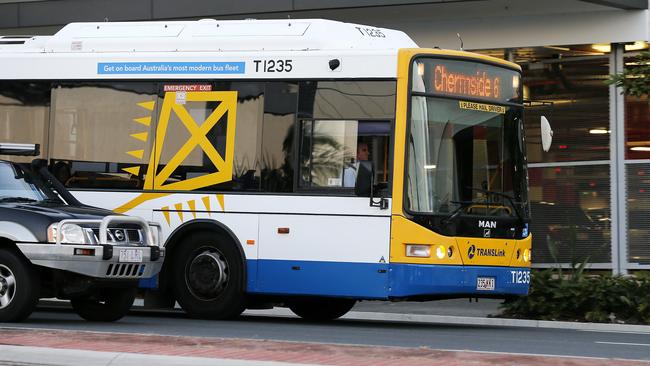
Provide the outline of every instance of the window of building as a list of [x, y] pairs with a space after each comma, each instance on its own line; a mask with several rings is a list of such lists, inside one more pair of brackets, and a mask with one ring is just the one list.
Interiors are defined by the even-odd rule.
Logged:
[[530, 230], [533, 236], [533, 263], [554, 265], [558, 263], [579, 263], [587, 259], [589, 263], [611, 263], [611, 223], [609, 165], [588, 165], [586, 166], [564, 166], [529, 168], [529, 174], [532, 222]]
[[[528, 163], [542, 163], [605, 160], [609, 160], [609, 86], [603, 83], [609, 73], [608, 57], [597, 56], [592, 58], [580, 57], [572, 61], [570, 57], [559, 59], [547, 59], [523, 65], [524, 98], [533, 103], [527, 106], [524, 118], [526, 125]], [[553, 130], [553, 143], [549, 152], [543, 152], [541, 148], [540, 125], [540, 115], [546, 116], [550, 122]]]

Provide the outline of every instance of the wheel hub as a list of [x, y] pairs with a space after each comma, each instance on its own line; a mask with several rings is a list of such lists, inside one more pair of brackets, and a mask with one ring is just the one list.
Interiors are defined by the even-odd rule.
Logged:
[[203, 300], [211, 300], [219, 296], [225, 285], [228, 279], [228, 271], [227, 264], [219, 252], [206, 251], [196, 256], [190, 264], [187, 273], [187, 278], [188, 286], [193, 295]]
[[15, 292], [16, 283], [14, 275], [10, 269], [4, 265], [0, 265], [0, 309], [4, 308], [10, 304], [13, 299]]

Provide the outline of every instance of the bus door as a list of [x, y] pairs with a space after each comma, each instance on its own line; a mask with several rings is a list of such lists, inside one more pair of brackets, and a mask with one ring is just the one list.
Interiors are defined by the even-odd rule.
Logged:
[[295, 169], [294, 193], [283, 198], [277, 214], [260, 216], [260, 234], [258, 287], [255, 291], [264, 293], [381, 298], [385, 296], [388, 282], [385, 268], [389, 260], [390, 208], [371, 207], [369, 198], [355, 196], [355, 183], [361, 162], [371, 162], [374, 166], [375, 196], [388, 195], [391, 176], [389, 143], [393, 123], [395, 83], [391, 82], [304, 82], [300, 85], [298, 113], [295, 123], [294, 145], [297, 149], [293, 157]]

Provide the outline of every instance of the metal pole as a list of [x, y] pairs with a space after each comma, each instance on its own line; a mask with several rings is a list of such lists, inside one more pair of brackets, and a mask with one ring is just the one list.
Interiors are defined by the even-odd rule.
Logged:
[[[626, 275], [628, 266], [627, 253], [627, 206], [626, 197], [627, 189], [626, 184], [625, 149], [625, 127], [624, 114], [625, 100], [620, 89], [612, 85], [610, 89], [610, 157], [611, 163], [610, 168], [611, 198], [611, 245], [612, 271], [614, 275]], [[621, 73], [624, 69], [624, 44], [611, 44], [609, 74]]]

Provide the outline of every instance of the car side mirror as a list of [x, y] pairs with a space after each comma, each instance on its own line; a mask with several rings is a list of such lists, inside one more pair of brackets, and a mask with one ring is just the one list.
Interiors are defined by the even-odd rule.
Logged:
[[374, 169], [373, 165], [371, 161], [360, 161], [357, 170], [357, 174], [355, 184], [355, 195], [362, 197], [371, 197], [374, 177]]

